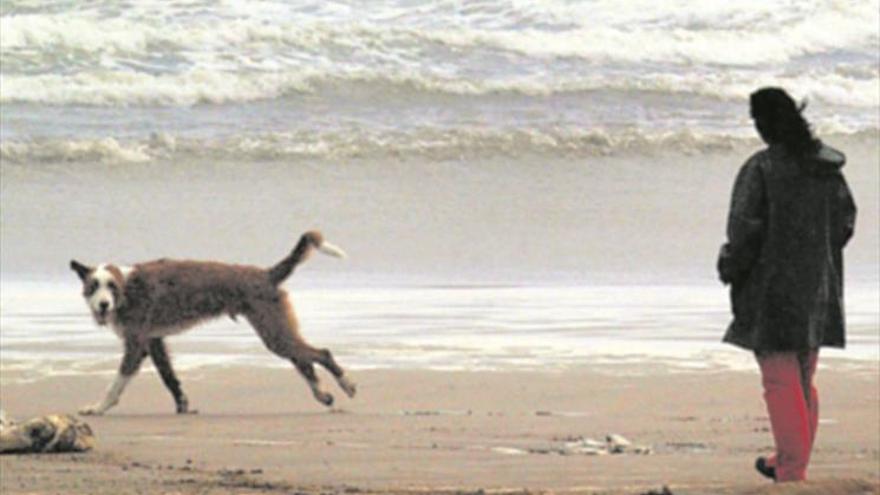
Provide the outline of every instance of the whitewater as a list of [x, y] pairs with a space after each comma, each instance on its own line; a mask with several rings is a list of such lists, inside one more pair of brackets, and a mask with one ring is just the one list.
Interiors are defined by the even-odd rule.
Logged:
[[112, 1], [38, 3], [6, 0], [0, 3], [0, 97], [4, 160], [15, 162], [94, 159], [146, 161], [174, 154], [232, 154], [249, 160], [290, 156], [311, 158], [425, 154], [434, 157], [529, 152], [591, 154], [671, 148], [706, 151], [752, 135], [744, 99], [758, 85], [780, 85], [807, 102], [822, 134], [876, 134], [880, 101], [877, 54], [880, 4], [876, 1], [740, 2], [729, 4], [678, 1], [674, 3], [587, 1], [372, 2], [368, 8], [354, 2], [140, 2], [131, 5]]

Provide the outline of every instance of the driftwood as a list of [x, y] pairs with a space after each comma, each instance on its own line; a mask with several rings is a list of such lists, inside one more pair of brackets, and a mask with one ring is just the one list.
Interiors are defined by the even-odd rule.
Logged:
[[26, 453], [67, 452], [82, 452], [90, 450], [95, 446], [95, 438], [89, 425], [70, 415], [48, 415], [34, 418], [22, 423], [16, 423], [9, 420], [0, 412], [0, 454]]

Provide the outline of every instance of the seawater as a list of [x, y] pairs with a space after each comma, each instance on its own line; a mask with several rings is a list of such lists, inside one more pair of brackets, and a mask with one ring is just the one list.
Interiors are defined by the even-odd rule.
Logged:
[[877, 134], [880, 99], [877, 53], [880, 48], [880, 3], [876, 0], [749, 1], [729, 3], [583, 0], [579, 2], [482, 0], [477, 2], [382, 0], [365, 4], [350, 1], [88, 2], [0, 1], [0, 102], [2, 106], [0, 155], [6, 163], [107, 161], [136, 162], [197, 156], [254, 160], [418, 156], [454, 158], [464, 155], [516, 155], [526, 152], [589, 155], [648, 149], [711, 150], [752, 135], [745, 98], [759, 85], [781, 85], [809, 103], [809, 115], [823, 135]]
[[[314, 345], [332, 348], [341, 364], [352, 369], [527, 370], [556, 371], [577, 368], [632, 374], [657, 372], [657, 365], [668, 371], [752, 370], [755, 365], [750, 353], [719, 343], [730, 317], [725, 296], [712, 287], [672, 286], [510, 287], [427, 287], [295, 288], [293, 298], [305, 338]], [[2, 335], [0, 370], [19, 381], [47, 376], [114, 372], [122, 345], [110, 328], [95, 326], [72, 283], [4, 282], [0, 320]], [[246, 322], [221, 319], [167, 340], [176, 353], [175, 366], [186, 369], [214, 366], [290, 367], [290, 363], [268, 352]], [[823, 358], [859, 369], [875, 369], [880, 356], [876, 311], [877, 287], [858, 287], [848, 305], [849, 349], [823, 351]]]

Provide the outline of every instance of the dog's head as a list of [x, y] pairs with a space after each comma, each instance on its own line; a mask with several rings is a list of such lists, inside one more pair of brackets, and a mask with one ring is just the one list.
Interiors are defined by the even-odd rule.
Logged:
[[111, 321], [115, 311], [120, 305], [122, 301], [125, 278], [119, 267], [111, 264], [102, 264], [93, 268], [73, 260], [70, 263], [71, 269], [76, 272], [83, 284], [83, 295], [98, 325], [104, 325]]

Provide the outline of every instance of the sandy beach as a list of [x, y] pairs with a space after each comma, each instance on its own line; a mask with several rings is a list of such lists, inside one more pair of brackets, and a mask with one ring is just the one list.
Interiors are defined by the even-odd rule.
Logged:
[[[314, 403], [294, 371], [249, 368], [192, 370], [181, 377], [199, 415], [172, 415], [172, 401], [151, 368], [132, 383], [120, 406], [103, 417], [87, 418], [99, 441], [96, 451], [80, 455], [6, 456], [0, 458], [3, 494], [48, 493], [134, 494], [139, 493], [470, 493], [491, 492], [641, 494], [667, 486], [673, 494], [878, 493], [880, 478], [880, 417], [877, 370], [837, 371], [832, 367], [818, 373], [823, 413], [808, 484], [780, 490], [759, 477], [750, 466], [756, 456], [770, 451], [771, 439], [756, 372], [667, 373], [661, 369], [635, 368], [629, 377], [580, 370], [561, 373], [510, 372], [361, 371], [354, 374], [361, 391], [354, 400], [339, 399], [336, 410], [328, 411]], [[14, 417], [25, 418], [51, 411], [71, 411], [101, 395], [106, 379], [84, 376], [48, 378], [28, 383], [0, 382], [4, 406]], [[588, 438], [602, 440], [610, 433], [621, 434], [635, 444], [651, 447], [650, 454], [586, 455], [565, 451], [566, 443]]]

